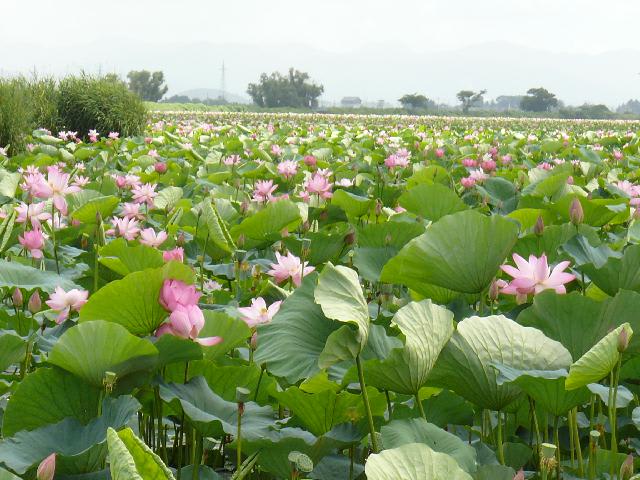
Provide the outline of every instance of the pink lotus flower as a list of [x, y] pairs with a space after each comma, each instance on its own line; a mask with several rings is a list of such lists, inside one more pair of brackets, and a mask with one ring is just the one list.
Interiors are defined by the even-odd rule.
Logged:
[[469, 177], [473, 179], [477, 183], [481, 183], [489, 178], [489, 175], [484, 172], [482, 168], [472, 170], [469, 175]]
[[255, 188], [253, 194], [253, 200], [259, 202], [266, 202], [272, 199], [272, 193], [277, 189], [277, 185], [273, 185], [273, 180], [264, 181], [260, 180], [255, 183]]
[[90, 142], [95, 143], [99, 140], [98, 139], [99, 133], [95, 130], [89, 130], [88, 135]]
[[228, 166], [233, 166], [239, 164], [242, 158], [238, 155], [231, 155], [223, 159], [223, 163]]
[[156, 233], [153, 228], [147, 228], [140, 231], [140, 243], [152, 247], [158, 247], [167, 240], [168, 236], [166, 232], [162, 231]]
[[113, 140], [117, 140], [119, 137], [119, 133], [117, 132], [111, 132], [108, 134], [108, 138]]
[[182, 263], [184, 260], [184, 251], [182, 247], [178, 247], [171, 250], [165, 251], [163, 253], [163, 258], [164, 262], [175, 261]]
[[136, 238], [140, 231], [139, 225], [137, 220], [129, 218], [122, 218], [122, 219], [114, 217], [111, 221], [113, 228], [108, 230], [106, 233], [110, 235], [120, 236], [128, 240], [133, 240]]
[[55, 166], [48, 167], [48, 174], [46, 180], [42, 176], [39, 181], [31, 186], [31, 192], [35, 197], [46, 199], [52, 198], [54, 205], [63, 215], [67, 215], [67, 204], [65, 199], [65, 195], [78, 192], [81, 190], [78, 186], [69, 186], [69, 181], [70, 175], [61, 171]]
[[157, 150], [155, 149], [150, 149], [149, 151], [148, 149], [147, 155], [152, 157], [153, 158], [159, 158], [160, 156]]
[[271, 153], [275, 156], [279, 156], [281, 155], [283, 151], [281, 147], [279, 145], [275, 144], [274, 143], [271, 147]]
[[237, 309], [241, 315], [242, 320], [251, 328], [253, 328], [260, 324], [265, 324], [271, 322], [275, 314], [279, 311], [282, 301], [273, 302], [268, 308], [265, 301], [262, 297], [252, 299], [251, 307], [242, 307]]
[[275, 252], [277, 263], [271, 263], [271, 269], [267, 273], [274, 278], [277, 283], [281, 283], [290, 278], [296, 287], [300, 285], [303, 277], [304, 276], [314, 271], [315, 267], [309, 267], [307, 262], [302, 263], [300, 258], [288, 252], [286, 256], [282, 256], [279, 252]]
[[312, 155], [308, 155], [304, 157], [304, 161], [305, 165], [310, 166], [315, 166], [317, 162], [316, 158]]
[[54, 293], [50, 294], [49, 299], [45, 303], [53, 310], [58, 312], [59, 314], [55, 322], [59, 324], [68, 318], [70, 311], [79, 311], [83, 305], [87, 302], [88, 296], [88, 291], [85, 290], [73, 289], [67, 292], [60, 287], [56, 287]]
[[154, 165], [154, 169], [158, 174], [162, 174], [166, 173], [167, 169], [168, 168], [166, 163], [164, 162], [156, 162]]
[[114, 178], [116, 185], [119, 189], [123, 189], [126, 185], [126, 179], [124, 176], [114, 175]]
[[17, 212], [16, 223], [23, 223], [30, 222], [34, 229], [41, 227], [41, 223], [51, 219], [51, 214], [45, 211], [46, 204], [44, 202], [28, 204], [21, 202], [20, 206], [15, 207], [15, 211]]
[[23, 235], [18, 237], [20, 243], [25, 249], [29, 251], [33, 258], [39, 259], [43, 257], [42, 249], [44, 245], [45, 238], [42, 232], [38, 228], [30, 231], [25, 231]]
[[296, 175], [297, 171], [297, 162], [291, 160], [287, 160], [278, 164], [277, 169], [279, 174], [283, 176], [284, 178], [288, 179]]
[[183, 306], [179, 305], [171, 314], [168, 322], [164, 323], [156, 330], [155, 335], [159, 337], [165, 334], [169, 334], [186, 339], [190, 339], [204, 346], [212, 346], [222, 342], [224, 338], [216, 336], [212, 337], [198, 338], [200, 332], [204, 326], [205, 322], [204, 316], [200, 308], [196, 305]]
[[477, 161], [474, 159], [470, 158], [466, 158], [462, 160], [463, 167], [464, 166], [470, 168], [476, 167], [477, 165]]
[[440, 148], [439, 148], [435, 150], [436, 157], [441, 158], [443, 157], [445, 153], [444, 149]]
[[503, 155], [501, 159], [501, 163], [504, 165], [507, 165], [511, 163], [512, 161], [512, 156], [508, 154], [504, 155]]
[[465, 177], [460, 180], [461, 184], [465, 189], [469, 189], [475, 186], [476, 180], [471, 177]]
[[136, 203], [141, 204], [146, 203], [152, 209], [154, 205], [153, 200], [157, 195], [157, 193], [155, 190], [157, 184], [151, 184], [147, 183], [142, 185], [137, 185], [132, 188], [133, 200]]
[[143, 220], [145, 217], [144, 213], [140, 212], [140, 204], [134, 203], [124, 203], [122, 206], [122, 211], [121, 215], [125, 218]]
[[323, 175], [319, 173], [315, 173], [312, 177], [307, 180], [304, 185], [305, 191], [301, 195], [302, 199], [308, 200], [309, 196], [316, 193], [319, 197], [327, 199], [332, 197], [332, 183]]
[[526, 301], [527, 294], [537, 294], [548, 289], [552, 289], [559, 294], [567, 293], [564, 285], [574, 280], [576, 276], [563, 271], [570, 265], [569, 261], [562, 261], [551, 270], [548, 264], [546, 255], [544, 254], [539, 258], [531, 254], [528, 262], [518, 254], [513, 254], [513, 260], [518, 268], [508, 265], [502, 265], [501, 269], [513, 278], [509, 284], [501, 289], [501, 293], [516, 295], [519, 301]]
[[44, 459], [42, 460], [37, 469], [36, 476], [37, 480], [53, 480], [55, 472], [56, 464], [56, 453], [52, 453]]
[[186, 307], [184, 306], [196, 305], [201, 295], [200, 293], [196, 291], [195, 286], [185, 284], [183, 281], [168, 279], [164, 281], [164, 282], [160, 292], [159, 302], [167, 311], [173, 311], [180, 306]]

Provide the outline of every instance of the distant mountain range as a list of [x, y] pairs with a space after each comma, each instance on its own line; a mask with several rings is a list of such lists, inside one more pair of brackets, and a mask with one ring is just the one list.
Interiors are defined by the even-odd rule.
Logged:
[[136, 69], [163, 70], [169, 86], [169, 96], [179, 92], [194, 92], [194, 87], [201, 86], [195, 92], [210, 92], [209, 98], [219, 95], [222, 61], [226, 68], [226, 88], [229, 98], [241, 97], [248, 84], [257, 80], [262, 72], [285, 71], [291, 66], [309, 73], [313, 80], [324, 85], [323, 104], [338, 103], [344, 96], [359, 96], [365, 103], [383, 100], [394, 102], [406, 93], [419, 92], [439, 102], [456, 103], [455, 93], [463, 89], [488, 89], [487, 99], [505, 95], [522, 95], [530, 88], [542, 86], [554, 93], [567, 104], [603, 103], [613, 108], [631, 98], [640, 98], [640, 48], [595, 54], [574, 54], [545, 51], [502, 42], [487, 43], [448, 51], [415, 51], [393, 45], [369, 45], [365, 48], [337, 53], [318, 50], [299, 45], [258, 45], [197, 43], [162, 45], [115, 40], [110, 42], [79, 44], [70, 55], [61, 55], [54, 45], [40, 49], [24, 44], [3, 42], [0, 46], [3, 70], [28, 73], [35, 68], [40, 72], [60, 74], [75, 73], [83, 69], [90, 72], [115, 72], [125, 76], [128, 71]]

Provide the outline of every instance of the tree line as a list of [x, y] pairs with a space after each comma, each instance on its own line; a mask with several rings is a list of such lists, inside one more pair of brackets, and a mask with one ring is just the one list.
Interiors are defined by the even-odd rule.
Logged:
[[[479, 109], [503, 111], [512, 109], [535, 113], [556, 112], [561, 116], [580, 118], [606, 118], [615, 115], [604, 105], [585, 105], [578, 107], [566, 107], [553, 93], [542, 87], [528, 89], [525, 95], [500, 96], [491, 102], [485, 102], [486, 89], [478, 90], [460, 90], [456, 95], [461, 110], [465, 115], [473, 109]], [[256, 106], [266, 108], [291, 108], [314, 109], [318, 107], [320, 97], [324, 91], [323, 85], [313, 82], [309, 74], [290, 67], [287, 73], [274, 72], [270, 74], [262, 73], [257, 81], [249, 84], [246, 91]], [[151, 72], [146, 70], [128, 72], [127, 76], [129, 89], [137, 94], [144, 100], [155, 102], [160, 101], [168, 90], [162, 71]], [[398, 101], [405, 110], [414, 112], [425, 111], [434, 111], [442, 106], [423, 94], [415, 92], [403, 95]], [[630, 100], [617, 109], [618, 113], [640, 115], [640, 101]], [[174, 96], [166, 100], [181, 103], [192, 103], [196, 101], [185, 96]], [[227, 104], [223, 98], [206, 100], [209, 105]], [[446, 110], [452, 107], [443, 106]]]

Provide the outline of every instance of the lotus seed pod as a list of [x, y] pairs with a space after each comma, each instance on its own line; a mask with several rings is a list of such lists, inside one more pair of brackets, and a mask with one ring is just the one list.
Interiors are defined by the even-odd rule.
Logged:
[[300, 472], [308, 473], [312, 471], [314, 467], [313, 462], [310, 457], [303, 453], [298, 451], [293, 451], [288, 454], [288, 459], [293, 465], [296, 470]]

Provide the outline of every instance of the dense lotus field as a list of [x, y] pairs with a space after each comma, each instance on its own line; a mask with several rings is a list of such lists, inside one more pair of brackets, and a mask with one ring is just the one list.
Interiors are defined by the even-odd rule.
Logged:
[[1, 479], [343, 479], [396, 480], [629, 479], [640, 466], [640, 334], [640, 258], [640, 123], [616, 123], [345, 116], [226, 114], [190, 117], [166, 114], [152, 119], [143, 137], [120, 138], [117, 132], [34, 132], [26, 152], [9, 158], [0, 150], [0, 285], [2, 289], [0, 351]]

